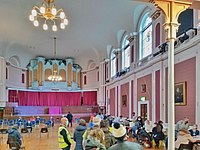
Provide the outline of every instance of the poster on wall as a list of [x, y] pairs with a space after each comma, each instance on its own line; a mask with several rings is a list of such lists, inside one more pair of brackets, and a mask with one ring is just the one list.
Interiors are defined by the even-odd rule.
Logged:
[[122, 95], [122, 105], [123, 107], [127, 107], [127, 95]]
[[187, 91], [186, 82], [181, 82], [179, 83], [175, 83], [174, 94], [175, 98], [174, 96], [175, 101], [175, 105], [186, 105], [187, 104], [186, 95], [187, 92], [186, 89]]

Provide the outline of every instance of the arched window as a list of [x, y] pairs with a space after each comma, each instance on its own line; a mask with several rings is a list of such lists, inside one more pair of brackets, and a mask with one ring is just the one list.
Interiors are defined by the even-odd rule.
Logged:
[[128, 39], [127, 41], [127, 36], [123, 39], [122, 46], [122, 69], [127, 68], [130, 66], [130, 47]]
[[143, 19], [140, 26], [140, 30], [141, 34], [140, 39], [140, 56], [139, 58], [141, 59], [146, 57], [152, 53], [152, 18], [148, 17], [148, 14], [146, 14], [143, 18]]
[[114, 53], [115, 50], [113, 49], [111, 53], [111, 59], [110, 57], [111, 63], [111, 77], [115, 76], [116, 72], [116, 55]]

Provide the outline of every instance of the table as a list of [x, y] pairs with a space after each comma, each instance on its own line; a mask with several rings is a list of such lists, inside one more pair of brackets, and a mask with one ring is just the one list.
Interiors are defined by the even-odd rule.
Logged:
[[200, 136], [193, 136], [193, 137], [196, 141], [196, 143], [200, 143]]

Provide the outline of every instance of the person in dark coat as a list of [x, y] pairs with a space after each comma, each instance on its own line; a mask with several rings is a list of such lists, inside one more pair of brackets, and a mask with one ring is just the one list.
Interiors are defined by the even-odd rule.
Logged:
[[80, 119], [79, 121], [79, 125], [75, 128], [74, 137], [74, 141], [76, 142], [75, 149], [76, 150], [83, 150], [83, 144], [82, 146], [83, 136], [84, 132], [85, 134], [86, 129], [87, 129], [85, 120], [84, 119]]
[[200, 134], [199, 130], [198, 129], [198, 125], [196, 124], [194, 124], [192, 129], [189, 130], [191, 136], [199, 136]]
[[69, 122], [68, 126], [68, 128], [70, 123], [72, 128], [72, 125], [73, 116], [69, 111], [68, 113], [66, 117], [67, 118]]
[[[16, 145], [16, 150], [19, 150], [21, 145], [22, 145], [22, 138], [18, 130], [17, 126], [13, 126], [15, 127], [8, 129], [8, 136], [7, 145], [8, 143], [11, 149], [11, 147], [10, 143], [11, 145], [13, 142], [17, 142], [15, 143]], [[17, 141], [10, 141], [13, 140], [14, 139]], [[12, 139], [11, 138], [12, 136]]]

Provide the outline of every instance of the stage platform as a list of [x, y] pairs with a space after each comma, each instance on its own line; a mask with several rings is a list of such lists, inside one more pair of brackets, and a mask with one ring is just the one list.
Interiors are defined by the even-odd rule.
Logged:
[[[33, 117], [36, 117], [34, 118], [38, 117], [43, 118], [47, 120], [49, 120], [51, 116], [52, 117], [53, 117], [55, 121], [56, 122], [60, 122], [61, 117], [66, 116], [66, 114], [34, 114], [30, 115], [14, 115], [12, 116], [8, 115], [3, 117], [3, 119], [5, 119], [12, 120], [17, 118], [22, 117], [22, 119], [27, 120]], [[83, 114], [72, 114], [73, 116], [73, 122], [77, 122], [76, 121], [78, 118], [80, 119], [81, 118], [85, 120], [87, 121], [85, 122], [89, 122], [90, 116], [93, 114], [91, 113], [87, 113]]]

